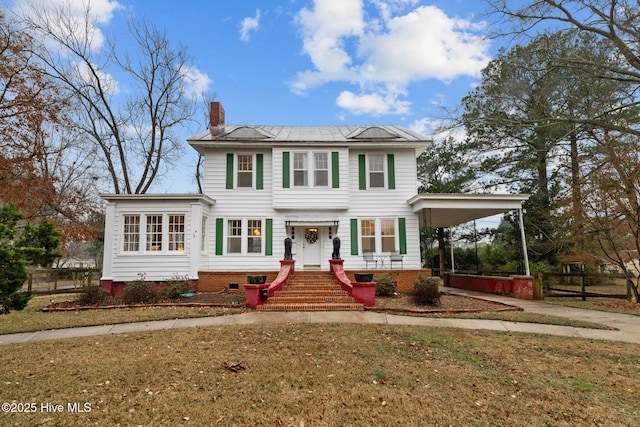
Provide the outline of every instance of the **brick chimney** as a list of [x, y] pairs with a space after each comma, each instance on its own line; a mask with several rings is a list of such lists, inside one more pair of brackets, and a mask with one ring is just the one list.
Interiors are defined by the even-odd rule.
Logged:
[[211, 133], [214, 135], [219, 135], [224, 132], [225, 122], [225, 111], [220, 102], [210, 102], [210, 124], [209, 128]]

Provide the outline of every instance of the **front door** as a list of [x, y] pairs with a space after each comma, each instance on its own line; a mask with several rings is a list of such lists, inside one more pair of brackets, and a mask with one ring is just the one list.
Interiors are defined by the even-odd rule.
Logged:
[[321, 265], [322, 248], [321, 229], [318, 227], [305, 227], [304, 231], [303, 250], [303, 269], [307, 270], [312, 269], [320, 269]]

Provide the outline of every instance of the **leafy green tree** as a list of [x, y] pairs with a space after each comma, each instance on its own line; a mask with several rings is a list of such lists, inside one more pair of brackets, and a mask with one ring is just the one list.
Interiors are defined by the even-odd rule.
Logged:
[[[430, 148], [419, 156], [417, 161], [419, 188], [419, 193], [460, 193], [469, 192], [475, 182], [476, 172], [471, 160], [460, 150], [459, 143], [452, 137], [447, 137], [439, 141], [435, 141]], [[425, 227], [421, 233], [422, 252], [430, 258], [428, 249], [431, 241], [438, 241], [438, 249], [439, 271], [444, 272], [446, 265], [446, 247], [448, 243], [448, 234], [445, 228], [441, 227], [433, 228]]]
[[37, 226], [21, 225], [24, 215], [17, 211], [15, 205], [0, 205], [0, 314], [5, 314], [13, 310], [22, 310], [27, 304], [32, 295], [30, 292], [21, 292], [20, 290], [28, 277], [27, 265], [50, 265], [53, 259], [60, 254], [56, 250], [60, 241], [60, 233], [56, 231], [52, 224], [46, 222]]

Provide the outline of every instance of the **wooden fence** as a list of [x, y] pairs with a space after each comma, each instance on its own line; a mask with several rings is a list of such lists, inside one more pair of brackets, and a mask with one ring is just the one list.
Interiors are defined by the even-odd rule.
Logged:
[[592, 298], [628, 298], [627, 289], [626, 276], [622, 274], [601, 273], [603, 274], [575, 272], [576, 273], [535, 273], [536, 280], [540, 282], [545, 296], [554, 297], [579, 297], [585, 302], [587, 297]]
[[99, 282], [101, 272], [94, 268], [72, 268], [50, 269], [43, 269], [39, 268], [30, 270], [28, 279], [23, 286], [22, 290], [37, 292], [41, 292], [72, 291], [79, 288]]

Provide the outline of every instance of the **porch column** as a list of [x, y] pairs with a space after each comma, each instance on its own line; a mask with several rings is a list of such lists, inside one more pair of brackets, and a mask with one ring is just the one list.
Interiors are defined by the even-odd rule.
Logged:
[[530, 272], [526, 241], [524, 227], [523, 219], [522, 208], [519, 208], [518, 211], [520, 231], [521, 233], [522, 247], [524, 256], [525, 270], [525, 275], [530, 277]]

